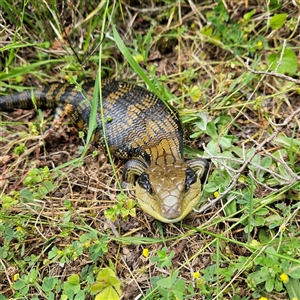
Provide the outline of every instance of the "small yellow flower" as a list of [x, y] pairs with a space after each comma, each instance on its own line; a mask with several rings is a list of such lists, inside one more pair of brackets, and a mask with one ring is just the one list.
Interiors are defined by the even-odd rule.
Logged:
[[297, 297], [293, 297], [292, 300], [298, 300], [298, 298]]
[[16, 273], [13, 277], [14, 281], [17, 281], [19, 278], [19, 273]]
[[23, 228], [19, 226], [15, 229], [18, 231], [21, 231], [22, 229]]
[[193, 274], [193, 278], [196, 279], [198, 279], [200, 277], [200, 273], [198, 272], [194, 272]]
[[261, 297], [261, 298], [258, 299], [260, 300], [267, 300], [269, 299], [265, 297]]
[[281, 225], [280, 227], [282, 232], [286, 231], [286, 226], [285, 225]]
[[59, 250], [57, 252], [58, 255], [62, 255], [63, 251]]
[[149, 249], [148, 248], [144, 248], [142, 252], [142, 254], [146, 259], [149, 255]]
[[280, 276], [280, 280], [281, 279], [283, 283], [287, 283], [289, 279], [288, 275], [284, 273], [283, 272]]
[[258, 49], [262, 49], [263, 43], [260, 41], [257, 42], [257, 47]]
[[217, 192], [214, 192], [214, 196], [216, 199], [219, 195], [219, 192], [215, 191]]

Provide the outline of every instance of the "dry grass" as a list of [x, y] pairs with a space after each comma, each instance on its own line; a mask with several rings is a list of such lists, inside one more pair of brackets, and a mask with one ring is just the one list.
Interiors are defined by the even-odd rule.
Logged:
[[[104, 150], [90, 147], [83, 161], [78, 161], [83, 140], [78, 137], [78, 132], [65, 118], [60, 126], [44, 140], [41, 133], [51, 124], [52, 111], [46, 111], [37, 115], [32, 111], [17, 110], [11, 113], [1, 113], [0, 164], [0, 179], [2, 208], [0, 214], [0, 263], [0, 295], [13, 299], [51, 299], [41, 285], [45, 278], [54, 277], [60, 279], [60, 288], [54, 294], [53, 299], [60, 299], [64, 285], [70, 275], [79, 273], [86, 300], [91, 298], [89, 288], [101, 267], [112, 267], [122, 283], [123, 299], [164, 299], [155, 291], [147, 298], [146, 291], [152, 289], [151, 279], [155, 276], [169, 277], [177, 270], [187, 286], [192, 283], [195, 289], [191, 299], [242, 299], [252, 299], [264, 296], [273, 299], [287, 298], [290, 294], [284, 289], [267, 291], [263, 282], [254, 286], [248, 277], [258, 271], [257, 256], [270, 254], [270, 247], [274, 247], [287, 263], [294, 263], [299, 257], [299, 248], [293, 246], [289, 253], [284, 247], [294, 238], [299, 241], [299, 207], [296, 202], [299, 198], [299, 87], [294, 83], [275, 76], [251, 73], [244, 64], [247, 58], [252, 69], [267, 71], [269, 53], [280, 53], [279, 46], [285, 38], [288, 47], [294, 50], [299, 59], [299, 29], [295, 1], [286, 1], [274, 13], [287, 13], [288, 21], [280, 30], [271, 30], [266, 26], [270, 14], [268, 5], [239, 0], [234, 6], [228, 1], [223, 1], [230, 18], [225, 26], [227, 33], [222, 37], [204, 34], [217, 1], [190, 1], [186, 4], [153, 3], [146, 5], [138, 1], [109, 6], [112, 19], [124, 41], [136, 58], [141, 57], [140, 64], [165, 98], [178, 109], [185, 127], [187, 152], [194, 156], [199, 152], [214, 163], [207, 183], [216, 183], [216, 190], [223, 198], [206, 206], [214, 196], [213, 191], [205, 190], [201, 203], [207, 208], [203, 213], [193, 212], [180, 224], [160, 224], [136, 206], [136, 217], [118, 218], [114, 223], [105, 218], [104, 212], [117, 203], [120, 196], [112, 169]], [[78, 1], [74, 3], [58, 2], [53, 7], [45, 2], [31, 1], [25, 6], [24, 15], [17, 16], [24, 3], [14, 0], [14, 8], [2, 6], [2, 20], [0, 40], [1, 63], [0, 70], [0, 93], [6, 94], [27, 86], [36, 86], [64, 80], [65, 76], [71, 77], [78, 76], [78, 80], [96, 76], [98, 64], [97, 49], [101, 41], [103, 49], [102, 76], [142, 83], [126, 62], [114, 43], [110, 26], [106, 32], [106, 39], [100, 41], [103, 8], [97, 2]], [[30, 170], [47, 166], [51, 171], [50, 181], [55, 187], [51, 192], [32, 202], [21, 201], [25, 178]], [[234, 22], [238, 23], [247, 35], [240, 46], [225, 43], [225, 35], [234, 34], [228, 30]], [[165, 246], [175, 253], [170, 267], [160, 267], [150, 259]], [[20, 278], [25, 281], [25, 276], [31, 276], [40, 286], [26, 282], [30, 290], [25, 295], [12, 284]], [[201, 110], [215, 124], [217, 139], [212, 130], [201, 128]], [[91, 258], [98, 240], [108, 248], [95, 261]], [[8, 208], [3, 208], [5, 194], [19, 201]], [[83, 234], [99, 234], [87, 244], [79, 240]], [[245, 23], [243, 16], [254, 8], [258, 8], [249, 23]], [[48, 256], [54, 246], [61, 252], [57, 260]], [[115, 159], [116, 170], [120, 179], [123, 162]], [[17, 156], [15, 148], [23, 143], [26, 150]], [[34, 192], [41, 187], [40, 183], [26, 188]], [[263, 47], [257, 47], [258, 41], [249, 38], [262, 37]], [[193, 86], [200, 95], [197, 100], [192, 93]], [[149, 258], [141, 254], [145, 248], [149, 249]], [[268, 221], [256, 223], [261, 215]], [[244, 48], [254, 42], [253, 51]], [[277, 281], [284, 269], [280, 269], [275, 277]], [[261, 162], [270, 159], [269, 168]], [[273, 217], [278, 219], [278, 226], [269, 226], [275, 223]], [[229, 274], [227, 279], [222, 270], [228, 270]], [[261, 249], [250, 241], [261, 243]], [[94, 150], [99, 150], [97, 157], [92, 154]], [[293, 77], [298, 78], [299, 67]], [[239, 261], [240, 267], [231, 267]], [[186, 299], [191, 293], [184, 291]], [[34, 278], [33, 269], [39, 274]], [[200, 280], [194, 273], [200, 272]], [[65, 263], [59, 262], [65, 256]], [[246, 234], [251, 225], [252, 231]]]

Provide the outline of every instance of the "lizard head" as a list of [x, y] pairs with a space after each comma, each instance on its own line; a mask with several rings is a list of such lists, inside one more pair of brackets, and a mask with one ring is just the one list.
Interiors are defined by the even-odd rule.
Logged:
[[136, 181], [135, 186], [137, 200], [143, 210], [155, 218], [165, 223], [174, 223], [183, 219], [197, 204], [200, 198], [201, 192], [201, 178], [207, 170], [207, 162], [201, 159], [189, 161], [192, 163], [179, 160], [171, 164], [152, 164], [145, 168], [141, 173], [141, 167], [139, 176]]

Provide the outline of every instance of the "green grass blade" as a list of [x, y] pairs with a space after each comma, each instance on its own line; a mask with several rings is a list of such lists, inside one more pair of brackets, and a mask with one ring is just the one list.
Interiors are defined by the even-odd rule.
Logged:
[[63, 59], [51, 59], [30, 64], [30, 65], [23, 66], [14, 68], [8, 71], [8, 73], [3, 72], [3, 73], [0, 74], [0, 81], [8, 80], [16, 77], [21, 76], [25, 74], [30, 74], [30, 73], [34, 75], [34, 71], [38, 70], [40, 66], [49, 65], [55, 63], [60, 63], [65, 61], [65, 59], [61, 58]]

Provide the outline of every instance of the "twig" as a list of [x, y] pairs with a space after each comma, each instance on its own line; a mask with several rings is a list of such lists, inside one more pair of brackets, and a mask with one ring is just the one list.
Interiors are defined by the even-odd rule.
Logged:
[[0, 263], [1, 263], [3, 269], [4, 269], [6, 277], [10, 285], [11, 287], [12, 285], [12, 281], [11, 281], [9, 276], [8, 271], [5, 264], [4, 263], [2, 259], [0, 259]]
[[[222, 162], [223, 160], [230, 161], [235, 163], [242, 164], [244, 160], [237, 158], [228, 157], [222, 156], [215, 156], [211, 155], [209, 151], [205, 148], [207, 154], [208, 152], [208, 156], [207, 158], [214, 160], [219, 160], [219, 164], [221, 164], [226, 170], [229, 174], [230, 176], [230, 172], [235, 173], [239, 172], [238, 171]], [[272, 175], [272, 176], [278, 180], [285, 181], [287, 181], [285, 177], [278, 174], [272, 170], [264, 167], [255, 163], [250, 164], [259, 170], [266, 172], [267, 172]], [[270, 157], [274, 160], [280, 164], [284, 165], [284, 166], [289, 173], [290, 173], [291, 177], [294, 177], [294, 174], [284, 161], [281, 160], [274, 157], [270, 154], [263, 148], [264, 152], [265, 155]], [[255, 143], [259, 145], [256, 141], [252, 141]], [[248, 137], [251, 141], [253, 140], [252, 139]]]
[[300, 80], [292, 78], [292, 77], [282, 74], [277, 73], [277, 71], [281, 63], [283, 57], [284, 51], [286, 47], [286, 41], [285, 39], [283, 45], [279, 60], [278, 61], [276, 66], [275, 71], [268, 72], [264, 71], [257, 71], [250, 68], [249, 64], [249, 60], [247, 60], [244, 64], [248, 71], [249, 71], [255, 74], [271, 76], [278, 78], [280, 78], [294, 83], [298, 85], [300, 85]]
[[272, 188], [256, 179], [254, 175], [253, 175], [251, 171], [249, 171], [248, 176], [254, 180], [257, 184], [262, 186], [267, 190], [269, 190], [273, 192], [277, 192], [279, 190], [277, 189]]
[[[275, 157], [266, 151], [266, 149], [262, 148], [263, 151], [266, 156], [270, 157], [278, 163], [284, 166], [285, 169], [293, 179], [300, 180], [300, 176], [295, 175], [295, 174], [292, 170], [283, 159], [280, 159]], [[247, 136], [248, 139], [257, 145], [259, 145], [256, 141], [251, 138], [252, 137]], [[278, 174], [275, 174], [277, 175], [273, 177], [277, 177], [281, 178], [283, 177]], [[267, 170], [271, 173], [273, 173], [273, 171], [269, 170]], [[277, 124], [276, 126], [278, 126]]]
[[250, 68], [247, 61], [245, 64], [245, 67], [250, 71], [255, 74], [258, 74], [272, 76], [286, 80], [294, 83], [298, 85], [300, 85], [300, 80], [292, 78], [292, 77], [282, 74], [277, 73], [273, 71], [269, 72], [261, 71], [256, 71]]
[[277, 62], [274, 72], [277, 73], [279, 67], [280, 67], [283, 57], [286, 46], [286, 38], [285, 40], [284, 38], [283, 43], [279, 59]]

